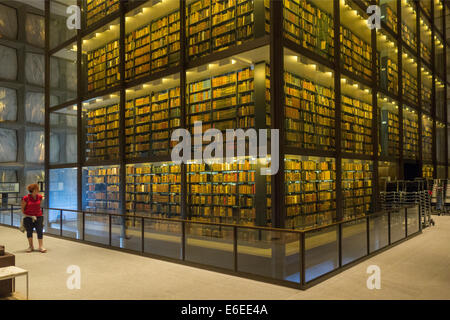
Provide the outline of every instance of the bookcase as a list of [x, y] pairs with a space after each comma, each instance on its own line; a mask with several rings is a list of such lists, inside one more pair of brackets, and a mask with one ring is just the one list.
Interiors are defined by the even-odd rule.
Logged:
[[181, 46], [180, 35], [180, 11], [178, 10], [152, 21], [148, 24], [140, 27], [132, 32], [127, 34], [125, 38], [125, 53], [126, 57], [125, 72], [127, 81], [135, 79], [149, 73], [153, 73], [174, 66], [178, 65], [180, 57], [180, 50]]
[[113, 213], [118, 213], [120, 208], [119, 203], [120, 203], [119, 192], [119, 166], [108, 166], [106, 167], [91, 167], [83, 168], [83, 210], [92, 212]]
[[433, 148], [432, 150], [433, 136], [433, 128], [432, 122], [429, 118], [428, 116], [423, 115], [422, 118], [422, 160], [425, 160], [432, 161], [432, 154]]
[[343, 213], [344, 219], [351, 219], [365, 214], [371, 210], [372, 182], [372, 161], [358, 160], [342, 159], [342, 181], [343, 203]]
[[[432, 89], [428, 86], [427, 85], [422, 76], [421, 89], [421, 93], [422, 99], [421, 103], [422, 109], [428, 112], [429, 113], [431, 113], [432, 99]], [[430, 84], [431, 86], [431, 81]]]
[[398, 157], [400, 149], [399, 126], [399, 119], [398, 115], [391, 110], [381, 109], [380, 112], [380, 138], [381, 156], [388, 157]]
[[86, 24], [88, 27], [98, 21], [104, 18], [108, 15], [113, 13], [119, 10], [119, 4], [120, 0], [87, 0], [83, 1], [85, 5], [86, 19]]
[[398, 67], [397, 63], [387, 56], [383, 56], [381, 59], [381, 63], [379, 63], [380, 69], [380, 80], [381, 88], [392, 94], [397, 95], [398, 93]]
[[115, 40], [106, 44], [106, 45], [87, 53], [87, 72], [88, 76], [87, 83], [87, 90], [90, 92], [97, 91], [117, 85], [120, 80], [120, 76], [119, 65], [120, 61], [119, 52], [119, 41]]
[[412, 75], [407, 71], [406, 72], [405, 67], [402, 71], [403, 85], [402, 91], [403, 95], [407, 100], [407, 101], [411, 102], [415, 105], [419, 104], [418, 103], [418, 88], [417, 81], [416, 77]]
[[418, 146], [419, 142], [418, 117], [415, 112], [408, 112], [403, 109], [403, 157], [406, 159], [417, 159], [419, 150]]
[[431, 64], [431, 48], [430, 48], [424, 44], [425, 43], [421, 41], [420, 44], [420, 54], [423, 59], [430, 64]]
[[285, 161], [285, 188], [286, 228], [301, 228], [324, 224], [333, 222], [336, 217], [336, 173], [335, 160], [330, 158], [321, 158], [302, 156], [286, 156]]
[[257, 184], [259, 172], [258, 168], [256, 164], [247, 159], [241, 163], [236, 161], [232, 163], [215, 163], [211, 164], [203, 163], [191, 163], [187, 165], [188, 201], [188, 205], [189, 215], [193, 221], [203, 221], [227, 223], [236, 223], [244, 225], [254, 225], [257, 218], [256, 213], [262, 214], [265, 221], [266, 213], [265, 207], [257, 209], [258, 203], [267, 204], [266, 186], [267, 182], [266, 177], [260, 181], [264, 182], [261, 184], [263, 192], [257, 192], [258, 186]]
[[163, 163], [150, 163], [130, 165], [126, 166], [126, 211], [128, 215], [141, 215], [162, 218], [180, 218], [181, 212], [181, 166], [170, 162]]
[[284, 37], [300, 45], [309, 50], [313, 51], [330, 60], [334, 58], [334, 23], [331, 15], [325, 11], [320, 9], [312, 2], [305, 0], [283, 0], [283, 13]]
[[433, 179], [434, 168], [433, 165], [429, 164], [424, 164], [422, 167], [422, 177], [426, 179]]
[[[380, 6], [381, 12], [381, 20], [385, 22], [387, 26], [388, 27], [395, 33], [399, 32], [398, 31], [398, 18], [396, 14], [393, 10], [388, 3], [385, 3]], [[396, 5], [395, 1], [393, 5]]]
[[86, 161], [113, 160], [118, 158], [119, 150], [119, 104], [115, 104], [89, 111], [84, 113], [85, 123], [86, 147], [85, 153]]
[[126, 158], [144, 158], [152, 155], [157, 156], [169, 154], [171, 148], [175, 142], [171, 142], [171, 135], [174, 130], [180, 127], [181, 123], [180, 92], [180, 87], [176, 87], [170, 89], [154, 92], [148, 95], [138, 97], [127, 101], [125, 114], [126, 154]]
[[214, 52], [222, 51], [234, 45], [238, 45], [253, 38], [263, 36], [270, 31], [269, 19], [270, 15], [270, 1], [234, 0], [199, 0], [191, 2], [187, 6], [187, 15], [186, 20], [187, 24], [188, 50], [189, 57], [199, 57]]
[[372, 105], [360, 100], [341, 94], [341, 102], [342, 118], [341, 122], [342, 138], [342, 150], [345, 152], [360, 154], [373, 155], [372, 140]]
[[341, 58], [341, 64], [344, 69], [355, 74], [356, 76], [360, 76], [370, 81], [372, 77], [372, 48], [371, 44], [361, 39], [349, 29], [340, 25]]
[[320, 85], [289, 72], [285, 72], [285, 124], [286, 136], [285, 138], [287, 145], [307, 149], [335, 150], [335, 118], [334, 89]]

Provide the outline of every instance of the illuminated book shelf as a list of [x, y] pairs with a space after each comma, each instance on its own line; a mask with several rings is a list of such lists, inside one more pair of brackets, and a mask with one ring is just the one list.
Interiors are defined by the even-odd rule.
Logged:
[[432, 154], [433, 132], [432, 122], [433, 121], [425, 119], [428, 117], [422, 115], [422, 160], [426, 160], [431, 161], [432, 159]]
[[364, 215], [371, 211], [372, 182], [372, 161], [342, 159], [342, 183], [343, 201], [344, 219], [349, 219]]
[[424, 164], [422, 167], [422, 177], [426, 179], [433, 179], [434, 168], [433, 165], [428, 164]]
[[341, 58], [341, 63], [344, 69], [368, 80], [372, 80], [372, 46], [368, 43], [360, 38], [349, 29], [340, 25]]
[[409, 28], [406, 24], [402, 23], [402, 38], [404, 42], [414, 50], [417, 50], [417, 36], [414, 32], [414, 31]]
[[92, 212], [111, 213], [117, 213], [120, 209], [119, 205], [120, 201], [119, 194], [119, 167], [90, 167], [84, 170], [83, 179], [84, 194], [83, 195], [83, 210]]
[[427, 62], [431, 64], [431, 49], [428, 47], [421, 41], [420, 44], [420, 54], [423, 59]]
[[286, 141], [288, 145], [308, 149], [335, 150], [335, 120], [334, 89], [321, 86], [291, 73], [285, 72], [285, 93]]
[[417, 114], [404, 113], [403, 120], [403, 154], [404, 158], [409, 159], [417, 159], [419, 150], [418, 148], [419, 140], [418, 121]]
[[422, 80], [421, 88], [422, 102], [421, 100], [422, 109], [428, 112], [429, 113], [431, 113], [432, 99], [432, 92], [431, 88], [430, 88], [424, 84], [424, 83]]
[[162, 218], [180, 218], [181, 212], [181, 166], [173, 163], [147, 163], [145, 164], [128, 165], [126, 169], [126, 210], [128, 215], [141, 215]]
[[309, 1], [301, 0], [284, 0], [283, 16], [284, 32], [284, 37], [302, 46], [323, 56], [328, 59], [334, 58], [334, 29], [333, 20], [330, 14], [322, 10]]
[[285, 190], [286, 196], [285, 200], [286, 212], [286, 228], [293, 228], [306, 227], [325, 224], [332, 223], [336, 217], [336, 190], [335, 173], [336, 171], [334, 159], [309, 157], [287, 156], [285, 160]]
[[112, 87], [120, 82], [120, 78], [119, 65], [120, 61], [118, 40], [115, 40], [95, 50], [88, 52], [87, 57], [87, 65], [88, 79], [87, 84], [89, 92], [102, 90], [108, 87]]
[[380, 115], [380, 122], [381, 124], [380, 129], [380, 133], [381, 155], [386, 157], [399, 156], [400, 147], [399, 128], [399, 119], [398, 115], [389, 110], [381, 110]]
[[415, 104], [416, 106], [418, 103], [418, 86], [416, 77], [415, 77], [409, 73], [408, 73], [404, 68], [402, 72], [403, 76], [403, 89], [402, 87], [403, 96], [409, 101]]
[[[397, 16], [390, 6], [386, 3], [385, 3], [381, 5], [381, 20], [385, 22], [388, 27], [395, 33], [397, 33], [398, 29], [398, 20]], [[396, 6], [396, 4], [394, 1], [394, 5]]]
[[119, 151], [119, 104], [109, 106], [86, 112], [86, 148], [85, 153], [86, 157], [86, 161], [101, 160], [108, 160], [117, 159]]
[[385, 56], [381, 58], [381, 67], [380, 71], [381, 79], [381, 87], [388, 92], [392, 93], [396, 95], [398, 94], [398, 65], [390, 58]]
[[85, 0], [86, 23], [88, 27], [89, 26], [111, 14], [119, 10], [119, 6], [120, 0]]

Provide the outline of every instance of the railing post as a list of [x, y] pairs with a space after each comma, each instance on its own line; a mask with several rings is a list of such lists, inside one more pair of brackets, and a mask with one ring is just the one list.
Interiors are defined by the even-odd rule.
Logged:
[[186, 239], [186, 226], [185, 221], [182, 221], [182, 238], [181, 257], [182, 261], [185, 261], [185, 257]]
[[300, 247], [301, 253], [300, 251], [301, 261], [301, 268], [300, 272], [301, 280], [301, 288], [305, 288], [304, 287], [306, 283], [306, 278], [305, 280], [306, 274], [306, 251], [305, 238], [306, 240], [305, 232], [301, 232], [300, 241]]
[[86, 212], [82, 211], [82, 240], [85, 241], [85, 213]]
[[11, 205], [10, 214], [11, 218], [10, 216], [11, 220], [11, 224], [9, 225], [13, 226], [13, 205]]
[[145, 240], [144, 236], [145, 234], [144, 229], [145, 225], [145, 221], [144, 217], [141, 217], [141, 252], [144, 253], [144, 245], [145, 241], [143, 240]]
[[338, 248], [339, 264], [339, 268], [343, 267], [342, 266], [342, 223], [339, 223], [338, 228]]
[[408, 222], [407, 209], [405, 206], [404, 211], [405, 209], [405, 215], [404, 213], [405, 219], [405, 238], [409, 237], [408, 236]]
[[238, 236], [237, 233], [237, 226], [233, 226], [233, 253], [234, 267], [234, 271], [237, 272], [238, 270], [238, 258], [237, 241]]
[[62, 228], [63, 224], [63, 217], [62, 210], [60, 210], [60, 236], [62, 236], [63, 232], [63, 226]]
[[366, 223], [367, 239], [367, 255], [371, 254], [370, 253], [370, 216], [366, 216]]
[[[112, 218], [111, 214], [108, 214], [108, 218], [109, 224], [108, 228], [109, 230], [109, 246], [112, 246]], [[120, 247], [120, 242], [119, 245]]]
[[388, 211], [388, 244], [391, 245], [391, 211]]

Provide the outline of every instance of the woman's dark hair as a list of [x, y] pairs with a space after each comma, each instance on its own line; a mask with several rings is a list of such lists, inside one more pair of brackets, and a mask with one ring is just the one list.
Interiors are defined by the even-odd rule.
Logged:
[[27, 186], [27, 191], [28, 189], [29, 193], [33, 193], [34, 190], [38, 190], [36, 191], [39, 192], [39, 188], [38, 184], [31, 184]]

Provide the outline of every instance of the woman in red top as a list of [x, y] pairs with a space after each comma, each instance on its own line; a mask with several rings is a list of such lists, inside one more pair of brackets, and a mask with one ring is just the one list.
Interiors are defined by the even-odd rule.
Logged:
[[43, 246], [43, 219], [42, 210], [40, 206], [43, 198], [39, 193], [39, 186], [36, 184], [32, 184], [27, 187], [29, 195], [22, 197], [22, 213], [26, 216], [23, 221], [23, 224], [27, 232], [27, 236], [29, 244], [29, 249], [28, 247], [27, 252], [31, 252], [34, 250], [32, 237], [33, 233], [33, 229], [36, 229], [39, 245], [39, 251], [42, 253], [46, 252], [46, 250]]

